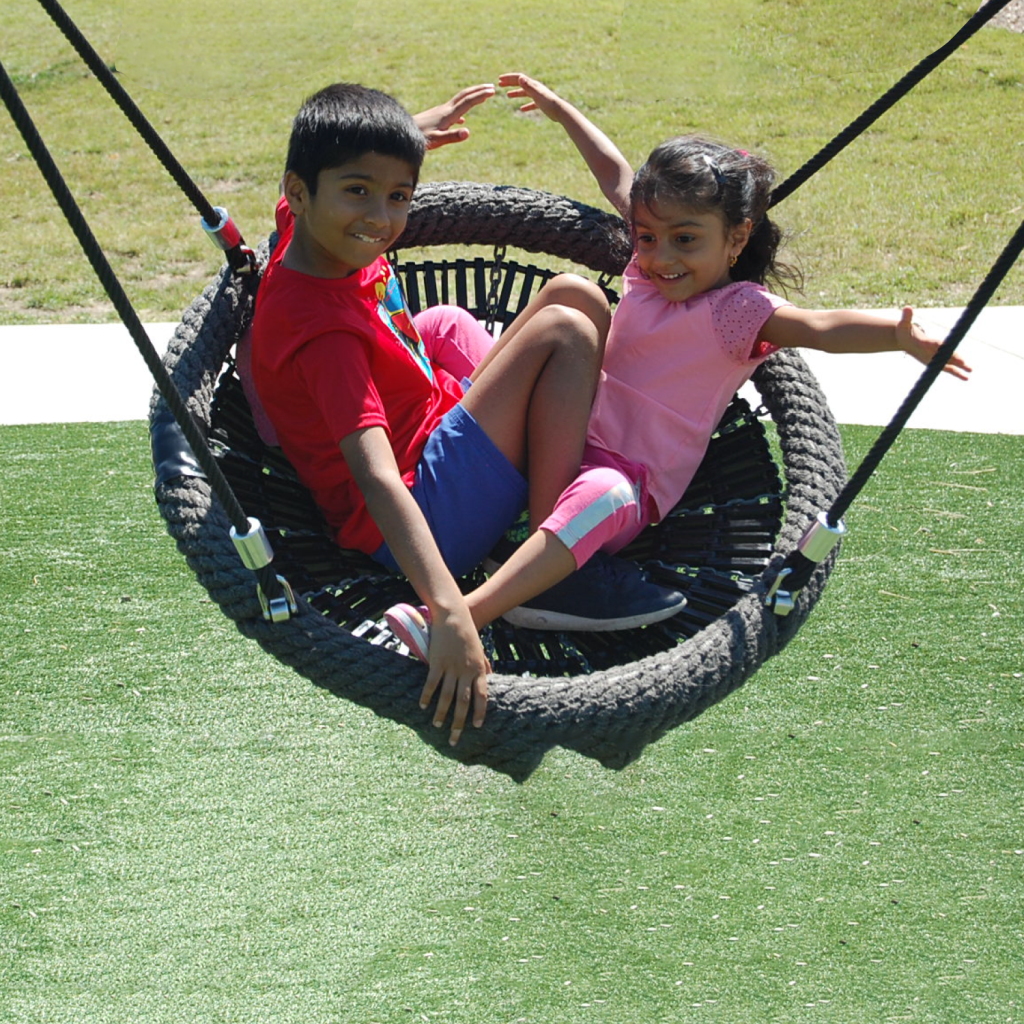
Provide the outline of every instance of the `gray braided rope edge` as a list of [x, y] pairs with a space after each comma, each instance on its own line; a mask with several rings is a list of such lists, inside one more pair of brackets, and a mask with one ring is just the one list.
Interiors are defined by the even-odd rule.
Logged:
[[[479, 763], [523, 781], [540, 763], [546, 751], [557, 744], [594, 758], [608, 768], [621, 768], [636, 759], [647, 745], [733, 692], [794, 635], [817, 602], [834, 564], [836, 551], [818, 568], [788, 617], [780, 619], [763, 606], [763, 591], [818, 510], [829, 506], [847, 478], [838, 431], [816, 380], [797, 353], [785, 350], [764, 363], [753, 379], [777, 427], [788, 490], [786, 518], [772, 563], [754, 591], [694, 637], [670, 651], [611, 670], [574, 678], [492, 677], [485, 727], [466, 730], [457, 748], [447, 745], [447, 730], [434, 729], [416, 701], [425, 676], [421, 664], [352, 636], [300, 601], [299, 613], [288, 622], [270, 625], [262, 617], [251, 573], [242, 567], [228, 535], [228, 520], [203, 479], [183, 477], [158, 489], [157, 500], [168, 529], [201, 584], [242, 633], [319, 686], [411, 728], [438, 751], [467, 763]], [[626, 260], [608, 258], [612, 238], [625, 232], [620, 220], [572, 201], [527, 190], [457, 183], [421, 187], [403, 244], [420, 245], [471, 239], [487, 244], [485, 225], [500, 224], [501, 243], [548, 252], [589, 265], [592, 256], [616, 273]], [[164, 363], [198, 419], [208, 424], [214, 386], [227, 354], [252, 316], [254, 285], [233, 278], [226, 268], [186, 312], [168, 348]], [[572, 246], [572, 232], [579, 229], [585, 238], [579, 251]], [[603, 235], [603, 257], [591, 241]], [[153, 413], [163, 400], [154, 395]]]

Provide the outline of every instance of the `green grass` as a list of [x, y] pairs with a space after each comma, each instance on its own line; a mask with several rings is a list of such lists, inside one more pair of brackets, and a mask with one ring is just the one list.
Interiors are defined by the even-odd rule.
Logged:
[[[4, 697], [0, 723], [0, 1022], [444, 1022], [460, 1024], [917, 1021], [986, 1024], [1022, 1019], [1024, 711], [1020, 696], [1024, 655], [1019, 438], [912, 431], [902, 438], [849, 516], [851, 535], [820, 606], [796, 639], [737, 694], [658, 743], [621, 774], [557, 750], [525, 784], [442, 758], [407, 730], [320, 691], [238, 636], [189, 575], [153, 508], [143, 423], [0, 428], [0, 583]], [[855, 464], [877, 433], [869, 428], [844, 428], [844, 441]]]
[[[699, 128], [765, 153], [787, 176], [925, 55], [946, 41], [977, 7], [967, 0], [848, 0], [842, 4], [765, 0], [622, 3], [609, 0], [532, 0], [500, 8], [477, 0], [451, 5], [395, 0], [384, 14], [366, 0], [296, 5], [267, 0], [252, 17], [235, 7], [186, 0], [142, 9], [109, 0], [69, 0], [67, 9], [211, 201], [229, 207], [250, 242], [267, 235], [291, 117], [308, 91], [335, 78], [357, 79], [392, 91], [412, 109], [429, 106], [467, 82], [495, 80], [502, 70], [527, 69], [575, 100], [615, 139], [634, 164], [667, 134]], [[1016, 125], [1024, 90], [1024, 37], [987, 27], [778, 211], [807, 274], [807, 302], [831, 306], [957, 305], [965, 302], [1001, 250], [1024, 210], [1024, 163]], [[215, 270], [219, 257], [199, 230], [191, 207], [38, 6], [30, 0], [9, 0], [0, 10], [0, 55], [143, 319], [174, 319]], [[1, 193], [8, 213], [0, 255], [0, 324], [116, 319], [12, 124], [0, 129]], [[561, 192], [602, 206], [603, 201], [560, 128], [515, 115], [516, 104], [501, 97], [471, 115], [474, 138], [430, 156], [424, 178], [510, 183]], [[1016, 304], [1024, 297], [1024, 270], [1009, 276], [995, 301]]]

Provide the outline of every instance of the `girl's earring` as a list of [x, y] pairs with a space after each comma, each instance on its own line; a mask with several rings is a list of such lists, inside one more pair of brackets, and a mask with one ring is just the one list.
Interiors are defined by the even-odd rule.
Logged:
[[733, 255], [730, 260], [730, 268], [734, 267], [738, 260], [738, 255]]

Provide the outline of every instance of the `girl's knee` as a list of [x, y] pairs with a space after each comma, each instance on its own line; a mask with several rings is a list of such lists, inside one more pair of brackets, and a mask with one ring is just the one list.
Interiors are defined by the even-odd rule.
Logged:
[[453, 305], [439, 305], [425, 309], [416, 315], [413, 320], [423, 339], [429, 358], [459, 380], [470, 375], [494, 344], [494, 338], [474, 316], [463, 308]]
[[610, 305], [602, 289], [595, 283], [579, 275], [572, 273], [562, 273], [549, 281], [540, 293], [548, 303], [560, 305], [579, 310], [591, 319], [598, 328], [606, 333], [611, 316]]

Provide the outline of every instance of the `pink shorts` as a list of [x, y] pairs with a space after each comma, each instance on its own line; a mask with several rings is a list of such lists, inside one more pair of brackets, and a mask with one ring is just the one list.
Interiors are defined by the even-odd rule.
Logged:
[[578, 568], [584, 564], [599, 550], [614, 553], [628, 544], [651, 522], [651, 504], [647, 491], [645, 466], [591, 445], [586, 445], [580, 474], [561, 495], [553, 512], [539, 527], [557, 536], [572, 553]]

